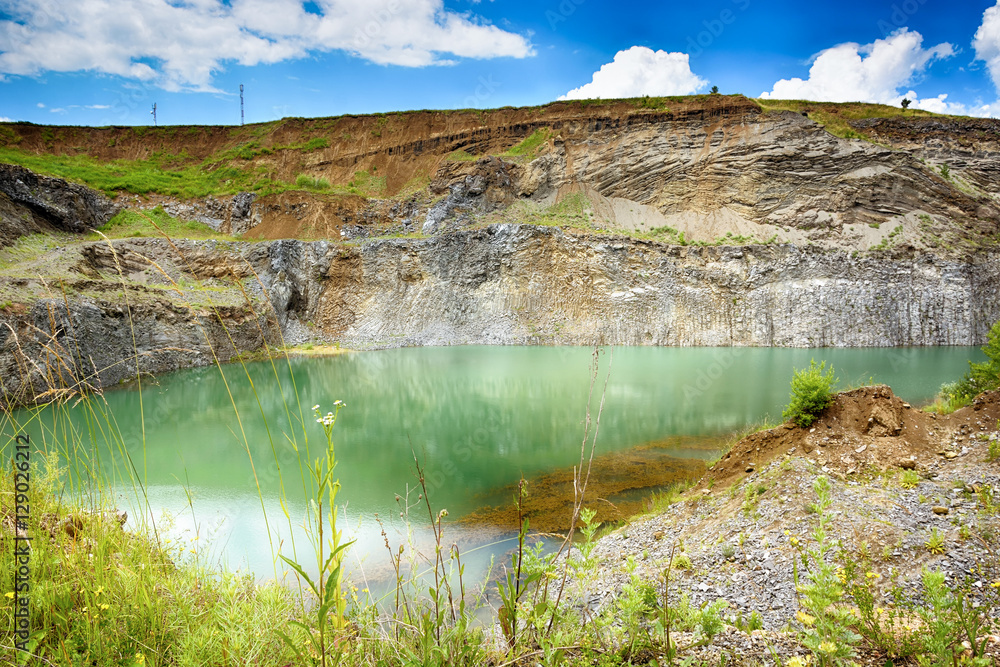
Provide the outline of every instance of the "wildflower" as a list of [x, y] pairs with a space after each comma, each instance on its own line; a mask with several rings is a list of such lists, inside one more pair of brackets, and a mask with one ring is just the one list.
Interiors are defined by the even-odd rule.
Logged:
[[796, 617], [803, 625], [810, 626], [815, 623], [815, 618], [812, 616], [800, 610], [796, 613]]
[[100, 587], [95, 591], [95, 595], [99, 595], [103, 593], [104, 590], [102, 585], [102, 587]]
[[824, 641], [820, 643], [818, 648], [820, 652], [827, 653], [833, 653], [836, 649], [835, 643], [828, 641]]
[[14, 592], [9, 592], [4, 595], [8, 598], [13, 598], [15, 594]]
[[334, 406], [343, 406], [343, 401], [338, 399], [334, 402]]
[[871, 571], [866, 573], [866, 578], [871, 579], [877, 579], [881, 577], [880, 573], [875, 572]]
[[1000, 580], [999, 580], [992, 582], [990, 585], [991, 588], [1000, 588]]
[[789, 541], [790, 543], [793, 547], [798, 546], [799, 542], [799, 541], [795, 536], [791, 537]]
[[145, 662], [145, 658], [143, 653], [137, 652], [134, 657], [135, 664], [141, 667]]
[[785, 536], [789, 536], [790, 535], [790, 531], [788, 530], [784, 530], [784, 534]]
[[318, 411], [320, 407], [318, 404], [316, 406], [315, 404], [312, 408], [313, 411]]
[[106, 610], [109, 608], [109, 605], [104, 603], [103, 602], [100, 606], [101, 611]]
[[805, 667], [808, 665], [808, 661], [799, 656], [794, 656], [785, 662], [785, 667]]

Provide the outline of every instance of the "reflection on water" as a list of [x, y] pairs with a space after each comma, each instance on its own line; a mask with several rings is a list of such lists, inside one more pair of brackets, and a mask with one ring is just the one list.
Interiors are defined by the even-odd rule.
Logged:
[[[152, 515], [169, 508], [177, 526], [213, 538], [205, 549], [235, 567], [241, 564], [263, 577], [274, 573], [271, 545], [302, 545], [302, 536], [290, 530], [278, 498], [285, 493], [293, 526], [302, 521], [305, 497], [297, 461], [316, 458], [323, 436], [310, 407], [330, 409], [337, 398], [347, 402], [334, 431], [341, 488], [338, 500], [346, 505], [347, 521], [342, 525], [358, 543], [351, 552], [371, 562], [381, 558], [386, 547], [374, 515], [393, 520], [388, 533], [402, 532], [395, 496], [415, 486], [413, 451], [424, 464], [434, 509], [447, 508], [453, 521], [484, 505], [500, 504], [521, 475], [531, 478], [574, 465], [579, 458], [590, 385], [591, 349], [581, 348], [521, 347], [453, 347], [392, 350], [248, 365], [249, 378], [241, 366], [196, 369], [164, 376], [156, 383], [106, 393], [108, 416], [86, 418], [82, 406], [74, 410], [73, 424], [82, 432], [92, 431], [98, 445], [81, 453], [120, 483], [132, 465], [146, 484]], [[979, 358], [978, 348], [846, 349], [668, 348], [615, 348], [600, 427], [598, 453], [618, 452], [654, 442], [664, 443], [669, 456], [709, 458], [712, 448], [677, 449], [678, 437], [717, 438], [768, 415], [777, 419], [786, 400], [793, 368], [807, 366], [812, 357], [832, 362], [843, 385], [872, 378], [890, 384], [899, 396], [914, 403], [930, 399], [941, 383], [961, 376], [969, 358]], [[53, 446], [53, 414], [45, 409], [29, 428], [35, 442]], [[110, 421], [121, 433], [124, 447], [105, 435]], [[591, 405], [595, 417], [602, 384], [599, 380]], [[131, 488], [121, 483], [121, 505]], [[610, 354], [601, 355], [602, 370], [609, 366]], [[484, 549], [484, 563], [496, 549]], [[133, 509], [132, 518], [147, 513]]]

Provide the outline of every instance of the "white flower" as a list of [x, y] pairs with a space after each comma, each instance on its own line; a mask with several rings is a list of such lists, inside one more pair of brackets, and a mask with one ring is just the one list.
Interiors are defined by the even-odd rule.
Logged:
[[318, 404], [316, 406], [315, 404], [312, 408], [313, 411], [318, 411], [320, 407]]
[[339, 406], [343, 405], [343, 401], [338, 399], [334, 402], [334, 406]]

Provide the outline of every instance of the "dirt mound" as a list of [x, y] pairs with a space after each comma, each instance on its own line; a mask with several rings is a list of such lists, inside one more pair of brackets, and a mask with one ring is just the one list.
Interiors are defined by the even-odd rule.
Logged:
[[[982, 393], [972, 404], [949, 415], [940, 415], [913, 408], [894, 395], [887, 385], [875, 385], [840, 393], [814, 424], [804, 429], [790, 422], [769, 430], [754, 433], [739, 441], [723, 459], [709, 469], [696, 488], [696, 492], [708, 488], [726, 487], [761, 468], [776, 457], [786, 454], [809, 457], [831, 474], [843, 476], [858, 473], [866, 469], [885, 470], [896, 467], [925, 469], [938, 458], [954, 458], [964, 442], [978, 432], [995, 426], [1000, 418], [1000, 391]], [[942, 448], [946, 441], [951, 449]]]

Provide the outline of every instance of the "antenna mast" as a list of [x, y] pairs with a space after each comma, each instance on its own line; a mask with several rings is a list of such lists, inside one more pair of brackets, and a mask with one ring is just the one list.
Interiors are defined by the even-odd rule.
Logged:
[[241, 111], [241, 126], [244, 125], [244, 98], [243, 94], [244, 90], [244, 85], [240, 83], [240, 89]]
[[157, 125], [156, 114], [157, 106], [155, 102], [152, 106], [152, 109], [150, 113], [151, 113], [153, 117], [154, 125], [155, 127]]

